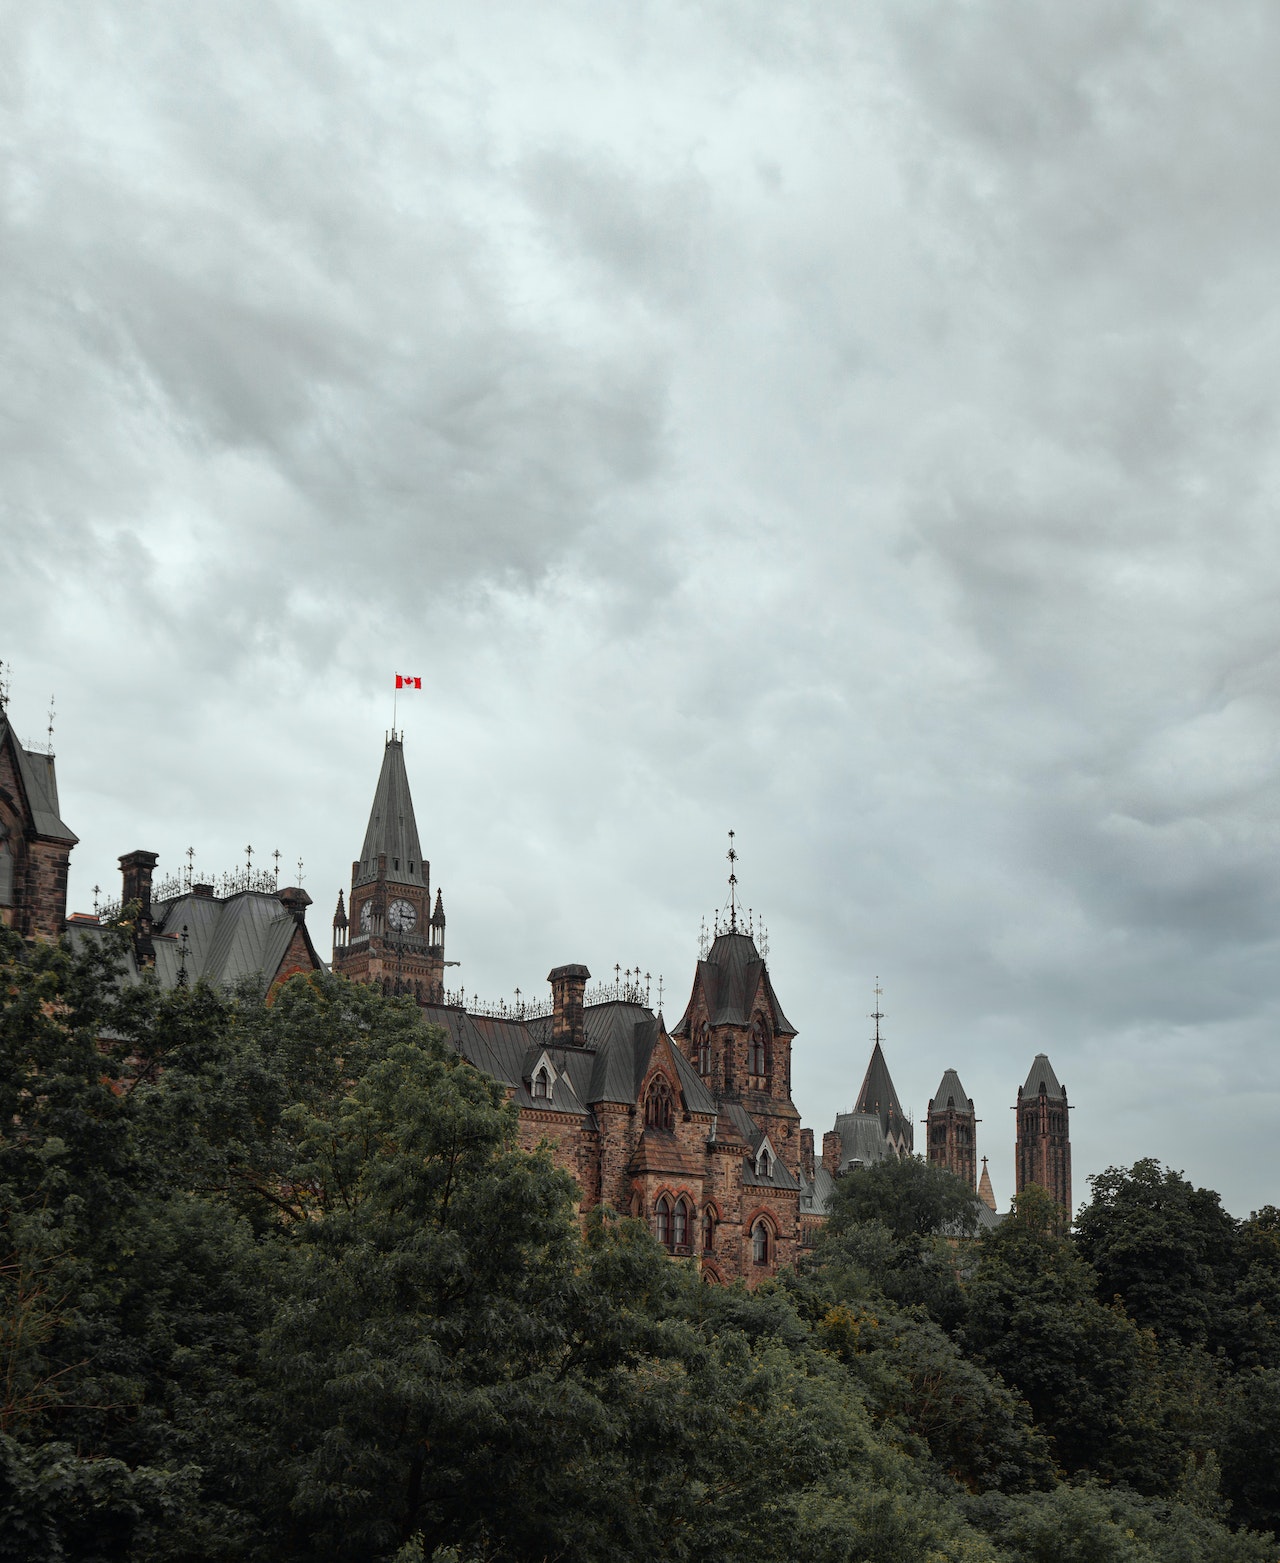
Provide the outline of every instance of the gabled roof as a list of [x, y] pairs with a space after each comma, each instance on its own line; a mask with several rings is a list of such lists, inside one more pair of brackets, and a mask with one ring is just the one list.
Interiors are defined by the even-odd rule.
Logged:
[[25, 750], [5, 716], [0, 713], [0, 744], [8, 743], [20, 784], [25, 794], [33, 828], [38, 835], [74, 844], [79, 840], [61, 819], [57, 788], [54, 755]]
[[1027, 1080], [1020, 1094], [1024, 1096], [1038, 1097], [1042, 1093], [1047, 1097], [1053, 1099], [1065, 1099], [1065, 1090], [1059, 1083], [1047, 1055], [1041, 1053], [1036, 1055], [1028, 1075]]
[[766, 965], [750, 935], [735, 931], [722, 933], [717, 936], [706, 959], [697, 963], [692, 997], [673, 1035], [688, 1036], [693, 997], [701, 986], [711, 1025], [749, 1025], [759, 989], [763, 984], [774, 1018], [776, 1032], [781, 1035], [793, 1036], [797, 1033], [784, 1014], [771, 983]]
[[905, 1116], [889, 1073], [880, 1043], [876, 1041], [855, 1105], [856, 1113], [877, 1113], [887, 1134], [892, 1114], [905, 1121]]
[[[182, 980], [190, 984], [203, 980], [225, 989], [247, 982], [266, 994], [300, 926], [316, 970], [324, 968], [304, 925], [298, 923], [276, 895], [249, 890], [222, 900], [189, 894], [153, 905], [155, 977], [162, 989], [176, 988]], [[98, 924], [73, 924], [69, 931], [74, 941], [101, 937]], [[132, 946], [125, 955], [124, 981], [133, 984], [142, 978]]]
[[944, 1073], [936, 1093], [929, 1103], [929, 1110], [945, 1111], [949, 1106], [964, 1112], [971, 1111], [971, 1103], [965, 1092], [955, 1069], [948, 1068]]
[[376, 875], [380, 853], [386, 855], [386, 876], [388, 881], [428, 887], [429, 867], [423, 862], [405, 764], [401, 738], [393, 735], [387, 741], [361, 855], [357, 882], [362, 882]]

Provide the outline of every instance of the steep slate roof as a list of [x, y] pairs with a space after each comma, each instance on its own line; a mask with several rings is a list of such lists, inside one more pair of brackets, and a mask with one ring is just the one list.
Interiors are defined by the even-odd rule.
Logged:
[[[543, 1098], [534, 1103], [524, 1086], [525, 1072], [545, 1050], [560, 1072], [567, 1073], [578, 1111], [584, 1112], [600, 1101], [635, 1104], [662, 1029], [662, 1019], [640, 1004], [616, 1001], [584, 1008], [584, 1047], [564, 1047], [552, 1043], [550, 1015], [526, 1021], [473, 1017], [460, 1010], [443, 1006], [427, 1006], [423, 1014], [430, 1023], [442, 1025], [456, 1048], [473, 1063], [515, 1090], [520, 1105], [545, 1106]], [[670, 1049], [687, 1109], [714, 1116], [718, 1110], [715, 1099], [677, 1047]]]
[[826, 1216], [835, 1186], [835, 1179], [825, 1166], [820, 1163], [815, 1166], [815, 1176], [812, 1182], [802, 1181], [800, 1189], [799, 1209], [801, 1214], [809, 1213]]
[[361, 855], [358, 882], [364, 882], [376, 875], [378, 854], [386, 854], [386, 874], [389, 882], [428, 886], [429, 866], [423, 863], [401, 740], [397, 735], [388, 738]]
[[1065, 1099], [1065, 1091], [1058, 1081], [1047, 1055], [1041, 1053], [1036, 1055], [1021, 1093], [1022, 1096], [1039, 1097], [1042, 1087], [1047, 1098]]
[[855, 1111], [859, 1113], [877, 1113], [886, 1134], [889, 1128], [891, 1114], [895, 1113], [899, 1119], [905, 1121], [905, 1116], [889, 1073], [880, 1043], [876, 1042], [856, 1103]]
[[929, 1110], [933, 1111], [936, 1103], [937, 1110], [944, 1110], [950, 1105], [962, 1111], [969, 1111], [971, 1105], [956, 1071], [949, 1067], [944, 1073], [937, 1091], [929, 1104]]
[[61, 819], [57, 788], [54, 756], [24, 749], [6, 716], [0, 713], [0, 744], [9, 743], [18, 775], [31, 813], [33, 828], [39, 835], [75, 844], [79, 839]]
[[[226, 989], [247, 981], [265, 995], [300, 925], [276, 896], [265, 892], [245, 891], [222, 900], [189, 894], [153, 906], [155, 977], [162, 989], [177, 987], [183, 968], [188, 984], [203, 980]], [[123, 979], [131, 985], [143, 980], [132, 947], [126, 954]], [[69, 931], [74, 943], [101, 935], [97, 925], [72, 924]], [[303, 923], [302, 931], [317, 970], [324, 968]], [[188, 934], [184, 959], [182, 940], [184, 926]]]
[[[740, 932], [725, 932], [717, 936], [706, 959], [697, 963], [694, 993], [700, 982], [712, 1025], [746, 1025], [750, 1023], [756, 996], [762, 981], [775, 1019], [776, 1032], [781, 1035], [794, 1036], [796, 1031], [782, 1011], [769, 977], [768, 969], [750, 935]], [[673, 1035], [688, 1036], [692, 998]]]

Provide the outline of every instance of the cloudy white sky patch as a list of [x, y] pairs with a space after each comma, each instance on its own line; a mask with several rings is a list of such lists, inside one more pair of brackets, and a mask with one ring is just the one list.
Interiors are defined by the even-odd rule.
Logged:
[[561, 960], [662, 971], [669, 1015], [684, 1005], [702, 916], [723, 900], [724, 830], [738, 830], [745, 899], [769, 918], [776, 985], [799, 1034], [796, 1099], [819, 1133], [858, 1089], [878, 972], [895, 1081], [918, 1115], [949, 1064], [976, 1099], [999, 1196], [1012, 1192], [1013, 1097], [1035, 1051], [1047, 1048], [1074, 1101], [1075, 1176], [1155, 1153], [1246, 1209], [1278, 1198], [1269, 1154], [1280, 1105], [1277, 423], [1280, 19], [1268, 5], [896, 3], [864, 6], [334, 6], [1, 6], [0, 195], [0, 656], [13, 665], [12, 717], [35, 736], [53, 689], [65, 814], [78, 833], [71, 902], [84, 908], [132, 846], [230, 868], [248, 843], [303, 859], [320, 937], [364, 829], [396, 670], [424, 674], [424, 693], [401, 707], [423, 841], [447, 897], [450, 947], [472, 992], [534, 991]]

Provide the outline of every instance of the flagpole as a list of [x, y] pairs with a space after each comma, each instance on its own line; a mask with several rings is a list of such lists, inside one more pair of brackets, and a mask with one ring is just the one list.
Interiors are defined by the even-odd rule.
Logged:
[[396, 727], [396, 718], [398, 706], [398, 686], [393, 694], [393, 719], [392, 736], [395, 737]]

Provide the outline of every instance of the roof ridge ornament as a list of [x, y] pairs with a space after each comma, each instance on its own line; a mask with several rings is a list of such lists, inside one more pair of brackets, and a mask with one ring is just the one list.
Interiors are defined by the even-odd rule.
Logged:
[[880, 1022], [884, 1017], [884, 1013], [880, 1007], [883, 991], [877, 974], [875, 978], [874, 996], [875, 1008], [869, 1016], [875, 1023], [873, 1039], [874, 1045], [878, 1047], [881, 1045]]
[[729, 905], [730, 919], [729, 932], [737, 933], [737, 917], [738, 911], [736, 895], [737, 878], [736, 873], [736, 863], [738, 859], [738, 855], [735, 845], [735, 831], [731, 828], [728, 832], [729, 846], [726, 858], [730, 865], [729, 882]]

